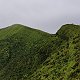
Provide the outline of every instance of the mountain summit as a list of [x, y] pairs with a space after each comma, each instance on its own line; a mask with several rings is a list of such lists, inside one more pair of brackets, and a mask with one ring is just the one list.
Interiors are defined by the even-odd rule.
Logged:
[[60, 28], [56, 34], [51, 34], [35, 29], [30, 28], [20, 24], [15, 24], [6, 28], [0, 29], [0, 80], [80, 80], [80, 40], [80, 27], [79, 25], [69, 24], [64, 25]]

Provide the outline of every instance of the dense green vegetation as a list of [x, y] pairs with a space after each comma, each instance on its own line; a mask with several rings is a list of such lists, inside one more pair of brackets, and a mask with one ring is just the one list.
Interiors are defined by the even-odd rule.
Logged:
[[80, 40], [80, 27], [79, 25], [69, 24], [64, 25], [60, 28], [56, 34], [51, 34], [38, 30], [27, 27], [19, 24], [14, 24], [16, 25], [13, 25], [3, 29], [0, 29], [0, 80], [80, 80]]

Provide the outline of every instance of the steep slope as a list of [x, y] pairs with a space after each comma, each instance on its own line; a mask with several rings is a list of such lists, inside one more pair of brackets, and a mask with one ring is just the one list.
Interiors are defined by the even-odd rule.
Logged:
[[60, 29], [56, 34], [57, 39], [56, 40], [54, 43], [53, 50], [51, 53], [51, 56], [47, 58], [40, 68], [30, 76], [24, 80], [80, 80], [80, 27], [79, 25], [67, 24], [68, 25], [63, 25]]
[[27, 27], [26, 27], [22, 25], [16, 24], [18, 25], [13, 25], [5, 29], [2, 29], [0, 32], [1, 33], [0, 36], [0, 80], [16, 80], [16, 79], [18, 80], [24, 77], [25, 74], [27, 74], [27, 76], [31, 75], [39, 66], [42, 62], [43, 63], [50, 54], [51, 50], [51, 48], [48, 48], [54, 46], [50, 43], [52, 38], [51, 39], [51, 35], [47, 33], [34, 29]]
[[64, 25], [60, 28], [56, 34], [52, 35], [39, 30], [33, 29], [22, 25], [16, 24], [14, 25], [13, 25], [4, 29], [1, 29], [0, 32], [0, 80], [80, 80], [80, 40], [80, 26], [78, 25], [68, 24]]

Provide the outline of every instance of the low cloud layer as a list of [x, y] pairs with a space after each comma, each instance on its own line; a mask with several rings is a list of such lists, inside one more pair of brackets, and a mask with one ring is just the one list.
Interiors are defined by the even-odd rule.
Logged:
[[21, 24], [28, 26], [32, 26], [30, 27], [35, 28], [51, 33], [56, 33], [56, 32], [61, 26], [61, 25], [69, 23], [80, 24], [80, 0], [0, 0], [0, 26], [1, 28], [4, 27], [14, 24], [18, 23]]

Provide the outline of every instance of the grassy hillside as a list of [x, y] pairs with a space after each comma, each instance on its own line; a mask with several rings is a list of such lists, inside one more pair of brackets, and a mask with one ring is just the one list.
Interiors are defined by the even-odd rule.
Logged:
[[80, 26], [78, 25], [68, 24], [64, 25], [60, 28], [56, 34], [49, 34], [42, 31], [30, 28], [19, 24], [15, 24], [15, 25], [10, 26], [6, 28], [0, 30], [0, 80], [80, 80], [80, 40]]
[[56, 33], [57, 39], [54, 44], [56, 46], [54, 47], [53, 45], [53, 51], [51, 52], [51, 56], [47, 58], [40, 68], [30, 76], [29, 77], [28, 79], [26, 78], [25, 80], [80, 80], [80, 40], [79, 42], [80, 38], [80, 26], [71, 24], [72, 25], [67, 24], [67, 25], [62, 26], [58, 32]]

